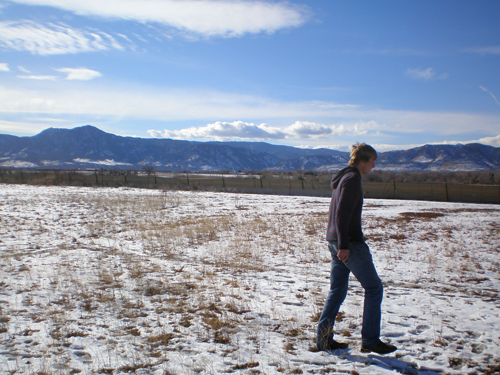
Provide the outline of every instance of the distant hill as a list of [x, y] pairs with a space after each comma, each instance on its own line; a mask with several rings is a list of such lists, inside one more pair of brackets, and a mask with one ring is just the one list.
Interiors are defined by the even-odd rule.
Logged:
[[[285, 171], [303, 170], [332, 171], [344, 167], [349, 159], [349, 153], [327, 149], [304, 149], [287, 146], [279, 146], [261, 142], [197, 142], [166, 139], [152, 139], [117, 136], [88, 125], [71, 129], [63, 129], [49, 128], [32, 137], [18, 137], [10, 135], [0, 135], [0, 168], [92, 169], [134, 169], [138, 170], [147, 165], [153, 165], [157, 171], [250, 171], [270, 170]], [[427, 145], [409, 150], [380, 153], [377, 162], [377, 169], [392, 171], [471, 171], [500, 169], [500, 148], [477, 144], [457, 145]]]

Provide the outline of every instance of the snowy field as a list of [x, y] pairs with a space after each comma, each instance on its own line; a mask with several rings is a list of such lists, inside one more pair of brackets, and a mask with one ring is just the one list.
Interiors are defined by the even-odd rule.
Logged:
[[329, 198], [251, 195], [202, 192], [163, 192], [155, 190], [0, 185], [0, 374], [165, 374], [398, 374], [492, 374], [500, 372], [500, 206], [389, 200], [366, 200], [363, 219], [366, 236], [386, 291], [383, 304], [382, 339], [399, 346], [399, 351], [384, 357], [359, 352], [363, 291], [354, 278], [335, 327], [338, 340], [349, 342], [351, 349], [329, 353], [315, 351], [315, 325], [328, 290], [329, 254], [324, 239]]

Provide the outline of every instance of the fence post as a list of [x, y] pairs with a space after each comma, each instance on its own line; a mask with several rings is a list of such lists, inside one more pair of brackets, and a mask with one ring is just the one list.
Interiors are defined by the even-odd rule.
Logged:
[[448, 192], [448, 188], [446, 180], [445, 181], [445, 198], [447, 203], [449, 201]]
[[223, 174], [221, 175], [222, 177], [222, 182], [223, 188], [227, 187], [225, 186], [225, 182]]

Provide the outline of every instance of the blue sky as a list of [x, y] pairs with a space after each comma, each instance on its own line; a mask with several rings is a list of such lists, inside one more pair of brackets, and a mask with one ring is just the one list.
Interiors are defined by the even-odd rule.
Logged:
[[219, 140], [258, 141], [302, 147], [325, 147], [344, 150], [357, 141], [370, 143], [382, 151], [407, 148], [432, 143], [460, 143], [477, 142], [500, 147], [500, 1], [469, 1], [314, 1], [97, 0], [0, 0], [0, 133], [30, 137], [49, 127], [68, 128], [90, 124], [113, 134], [207, 141]]

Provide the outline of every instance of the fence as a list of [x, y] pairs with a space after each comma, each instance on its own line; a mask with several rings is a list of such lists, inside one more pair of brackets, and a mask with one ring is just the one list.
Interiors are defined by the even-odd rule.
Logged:
[[[249, 193], [318, 196], [327, 197], [331, 196], [330, 182], [304, 179], [300, 180], [283, 178], [264, 178], [257, 176], [202, 176], [194, 174], [113, 174], [96, 172], [70, 171], [38, 171], [14, 170], [10, 171], [0, 170], [0, 183], [8, 183], [44, 185], [106, 186], [111, 187], [123, 186], [168, 189], [208, 190]], [[500, 185], [475, 185], [436, 183], [398, 183], [392, 181], [387, 183], [363, 182], [364, 197], [371, 198], [398, 199], [482, 203], [500, 203]]]
[[500, 203], [500, 186], [496, 185], [473, 185], [459, 184], [437, 183], [396, 183], [394, 181], [386, 183], [363, 183], [363, 189], [366, 197], [373, 198], [393, 198], [407, 200], [418, 200], [441, 201], [458, 202], [481, 203]]

